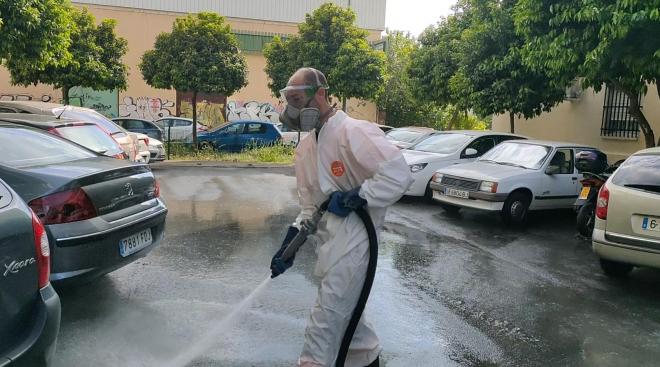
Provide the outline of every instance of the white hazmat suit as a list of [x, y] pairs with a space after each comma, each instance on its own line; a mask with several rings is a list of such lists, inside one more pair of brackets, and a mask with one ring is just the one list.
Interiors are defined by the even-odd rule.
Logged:
[[[361, 185], [360, 196], [367, 201], [367, 208], [378, 233], [383, 226], [387, 207], [398, 201], [412, 183], [411, 173], [399, 149], [388, 141], [381, 130], [374, 124], [352, 118], [338, 110], [322, 127], [317, 138], [314, 131], [302, 139], [295, 153], [295, 167], [301, 210], [296, 223], [310, 218], [320, 205], [335, 191], [348, 191]], [[319, 224], [317, 233], [309, 238], [308, 243], [315, 242], [318, 259], [314, 274], [322, 278], [316, 301], [307, 323], [304, 347], [298, 362], [301, 367], [333, 367], [343, 337], [365, 280], [369, 254], [367, 233], [362, 222], [354, 211], [345, 219], [327, 212]], [[352, 339], [345, 365], [349, 367], [360, 367], [367, 366], [378, 357], [381, 349], [378, 339], [364, 313]]]

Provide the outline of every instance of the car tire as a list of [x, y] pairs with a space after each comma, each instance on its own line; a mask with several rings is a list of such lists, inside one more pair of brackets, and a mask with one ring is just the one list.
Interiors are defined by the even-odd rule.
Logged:
[[206, 141], [202, 141], [204, 142], [199, 143], [199, 149], [202, 150], [213, 150], [213, 146], [212, 143]]
[[523, 224], [527, 217], [529, 207], [531, 203], [531, 200], [528, 194], [519, 191], [511, 194], [506, 200], [501, 213], [503, 219], [506, 224], [519, 225]]
[[450, 204], [442, 203], [440, 205], [444, 211], [445, 211], [450, 214], [458, 214], [461, 208], [461, 207]]
[[428, 201], [433, 201], [433, 192], [431, 188], [430, 187], [430, 183], [431, 181], [428, 182], [424, 194], [424, 199], [426, 199]]
[[620, 278], [625, 277], [633, 270], [634, 266], [630, 264], [599, 258], [600, 262], [601, 268], [606, 275], [610, 277], [616, 278]]
[[591, 238], [593, 232], [595, 220], [595, 209], [594, 204], [590, 202], [586, 202], [580, 209], [577, 214], [576, 220], [576, 224], [578, 232], [584, 237]]

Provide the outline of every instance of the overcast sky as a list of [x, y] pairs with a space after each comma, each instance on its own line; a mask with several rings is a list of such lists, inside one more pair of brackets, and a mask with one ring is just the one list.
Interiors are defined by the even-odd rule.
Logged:
[[441, 16], [445, 16], [451, 14], [451, 6], [456, 3], [456, 0], [386, 0], [386, 28], [393, 30], [398, 30], [409, 31], [413, 36], [417, 36], [428, 26], [437, 22]]

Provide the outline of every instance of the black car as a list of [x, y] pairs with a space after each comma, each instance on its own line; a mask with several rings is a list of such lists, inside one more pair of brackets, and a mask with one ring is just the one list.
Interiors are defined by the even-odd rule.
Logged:
[[112, 271], [125, 265], [150, 252], [163, 237], [167, 208], [160, 198], [158, 184], [148, 165], [105, 157], [61, 138], [32, 128], [0, 122], [0, 178], [13, 188], [35, 213], [46, 227], [50, 243], [52, 271], [50, 278], [52, 282], [62, 284], [85, 281]]
[[49, 282], [50, 269], [49, 246], [44, 226], [24, 202], [10, 187], [0, 180], [0, 260], [2, 264], [0, 282], [0, 366], [27, 366], [48, 366], [54, 352], [60, 324], [60, 299]]
[[163, 130], [151, 121], [146, 120], [142, 119], [130, 118], [114, 118], [113, 120], [114, 122], [130, 132], [141, 133], [158, 140], [163, 141]]
[[121, 159], [129, 159], [128, 155], [124, 152], [120, 144], [116, 141], [96, 124], [52, 116], [21, 113], [0, 113], [0, 121], [18, 124], [37, 128], [62, 137], [96, 152], [111, 157]]

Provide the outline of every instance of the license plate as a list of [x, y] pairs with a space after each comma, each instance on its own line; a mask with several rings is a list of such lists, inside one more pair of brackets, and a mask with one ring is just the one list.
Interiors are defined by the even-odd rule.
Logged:
[[656, 218], [647, 217], [643, 217], [642, 220], [642, 230], [649, 231], [656, 231], [660, 232], [660, 219]]
[[583, 187], [579, 196], [579, 199], [582, 200], [587, 199], [590, 192], [591, 187]]
[[458, 190], [450, 188], [446, 188], [445, 190], [445, 194], [448, 196], [458, 197], [459, 198], [468, 199], [469, 197], [469, 193], [468, 191]]
[[123, 239], [120, 241], [119, 246], [120, 255], [124, 257], [128, 256], [150, 245], [152, 241], [151, 229], [147, 229], [138, 233]]

